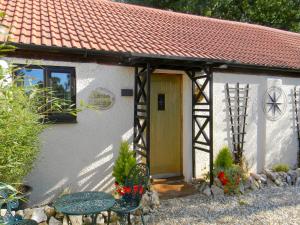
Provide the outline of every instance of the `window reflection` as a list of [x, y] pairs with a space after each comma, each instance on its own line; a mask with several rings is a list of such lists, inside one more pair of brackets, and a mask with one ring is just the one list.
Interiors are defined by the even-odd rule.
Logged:
[[52, 72], [50, 75], [50, 85], [55, 96], [55, 97], [71, 101], [71, 74], [69, 73], [56, 72]]
[[22, 69], [17, 72], [18, 77], [19, 76], [23, 78], [22, 79], [20, 82], [26, 87], [29, 87], [35, 85], [33, 86], [43, 87], [44, 85], [44, 70], [42, 69]]

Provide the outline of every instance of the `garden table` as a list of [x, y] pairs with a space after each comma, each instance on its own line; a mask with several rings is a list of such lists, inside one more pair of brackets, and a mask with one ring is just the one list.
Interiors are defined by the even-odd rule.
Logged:
[[16, 221], [18, 222], [13, 223], [13, 225], [38, 225], [38, 223], [36, 221], [27, 219], [23, 219], [25, 220]]
[[68, 220], [68, 224], [72, 223], [71, 222], [69, 216], [73, 215], [90, 216], [92, 217], [92, 224], [96, 225], [96, 221], [98, 214], [104, 211], [108, 211], [115, 203], [114, 197], [110, 194], [102, 192], [77, 192], [79, 193], [66, 194], [59, 198], [54, 202], [54, 206], [57, 211], [62, 213], [66, 215]]

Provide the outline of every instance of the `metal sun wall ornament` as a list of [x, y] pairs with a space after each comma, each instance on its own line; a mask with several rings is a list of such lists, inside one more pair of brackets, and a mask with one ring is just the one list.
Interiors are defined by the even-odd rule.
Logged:
[[227, 100], [227, 108], [230, 118], [231, 133], [233, 149], [234, 158], [236, 163], [241, 163], [242, 161], [245, 140], [244, 139], [246, 132], [246, 124], [247, 110], [249, 94], [249, 84], [247, 84], [242, 86], [238, 83], [231, 88], [227, 82], [225, 88]]
[[112, 107], [115, 101], [115, 97], [113, 93], [108, 90], [104, 88], [98, 87], [91, 92], [88, 99], [88, 103], [96, 108], [100, 110], [106, 110]]
[[272, 121], [275, 121], [281, 118], [284, 114], [286, 110], [287, 104], [287, 100], [286, 96], [284, 92], [280, 87], [272, 86], [266, 92], [263, 101], [263, 109], [267, 118]]

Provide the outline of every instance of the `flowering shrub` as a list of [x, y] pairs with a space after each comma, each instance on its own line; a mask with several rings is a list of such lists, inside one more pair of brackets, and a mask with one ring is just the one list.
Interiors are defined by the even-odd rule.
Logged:
[[225, 177], [225, 173], [226, 172], [222, 171], [218, 173], [218, 176], [217, 176], [220, 181], [221, 181], [222, 185], [226, 185], [228, 183], [228, 179]]
[[[219, 178], [221, 182], [224, 187], [224, 193], [238, 193], [239, 191], [239, 187], [242, 175], [242, 171], [240, 167], [236, 165], [229, 169], [227, 169], [224, 173], [224, 179], [221, 175], [221, 179]], [[223, 183], [222, 181], [223, 180]]]
[[133, 188], [133, 192], [131, 188], [132, 187], [123, 186], [118, 184], [120, 183], [116, 182], [115, 181], [116, 192], [119, 196], [123, 196], [127, 194], [131, 194], [132, 193], [134, 195], [138, 194], [142, 195], [144, 191], [144, 189], [142, 185], [134, 185]]
[[214, 165], [215, 166], [214, 170], [214, 174], [220, 181], [223, 187], [224, 191], [224, 193], [238, 193], [239, 191], [239, 187], [241, 180], [243, 176], [243, 171], [241, 167], [237, 165], [233, 164], [233, 158], [231, 153], [228, 147], [223, 147], [217, 156]]

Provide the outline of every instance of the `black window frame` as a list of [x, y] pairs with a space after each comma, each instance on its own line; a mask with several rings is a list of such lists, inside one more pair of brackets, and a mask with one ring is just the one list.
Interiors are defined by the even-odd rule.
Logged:
[[[43, 87], [51, 87], [50, 77], [51, 73], [55, 72], [60, 73], [68, 73], [71, 75], [70, 79], [71, 79], [70, 83], [71, 99], [72, 109], [76, 109], [77, 104], [76, 99], [76, 71], [75, 67], [59, 66], [36, 65], [30, 65], [18, 64], [15, 66], [20, 67], [21, 71], [23, 69], [43, 69], [43, 74], [44, 82]], [[45, 121], [58, 124], [61, 123], [77, 123], [77, 116], [69, 113], [60, 112], [58, 113], [47, 113], [47, 117]]]

